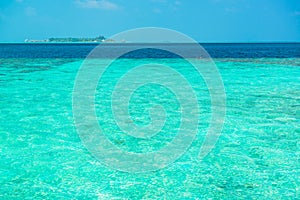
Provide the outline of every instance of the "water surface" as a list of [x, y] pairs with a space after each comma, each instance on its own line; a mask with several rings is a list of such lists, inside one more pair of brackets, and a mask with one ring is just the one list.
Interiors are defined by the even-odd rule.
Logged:
[[[196, 82], [191, 71], [187, 70], [185, 63], [177, 58], [148, 58], [151, 54], [133, 58], [123, 58], [113, 66], [112, 70], [107, 72], [105, 82], [107, 91], [98, 90], [96, 100], [111, 88], [109, 83], [121, 76], [128, 63], [132, 65], [153, 61], [172, 65], [184, 74], [188, 75], [198, 97], [201, 110], [201, 121], [196, 139], [186, 153], [174, 163], [160, 171], [138, 174], [115, 171], [103, 165], [88, 152], [81, 142], [73, 124], [72, 105], [72, 91], [77, 72], [86, 56], [95, 45], [1, 44], [0, 49], [0, 193], [1, 199], [63, 199], [67, 198], [114, 199], [155, 199], [159, 198], [174, 199], [181, 197], [188, 199], [295, 199], [300, 198], [300, 120], [300, 44], [208, 44], [204, 46], [214, 59], [221, 73], [226, 91], [227, 101], [227, 113], [223, 131], [214, 149], [201, 161], [196, 159], [208, 125], [210, 114], [210, 97], [203, 81]], [[143, 114], [144, 108], [153, 94], [162, 95], [157, 101], [163, 103], [169, 112], [167, 128], [151, 140], [147, 141], [132, 138], [120, 132], [107, 111], [96, 101], [96, 109], [99, 123], [103, 124], [108, 138], [117, 146], [128, 151], [137, 152], [155, 151], [170, 141], [176, 132], [169, 131], [178, 123], [178, 103], [169, 92], [159, 87], [148, 87], [136, 93], [131, 103], [133, 119], [141, 126], [149, 120], [148, 115]]]

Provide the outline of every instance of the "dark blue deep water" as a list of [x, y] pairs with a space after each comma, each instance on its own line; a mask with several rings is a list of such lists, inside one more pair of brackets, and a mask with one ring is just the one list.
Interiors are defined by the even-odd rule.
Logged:
[[[202, 45], [212, 58], [296, 58], [300, 57], [300, 43], [221, 43], [207, 43]], [[18, 44], [0, 44], [0, 58], [84, 58], [99, 44], [56, 44], [44, 43], [35, 44], [22, 43]], [[177, 58], [178, 56], [168, 52], [153, 49], [148, 49], [146, 44], [105, 44], [105, 49], [112, 52], [129, 47], [136, 46], [140, 48], [146, 48], [135, 53], [128, 54], [123, 56], [129, 58]], [[193, 52], [193, 45], [189, 44], [157, 44], [157, 49], [165, 45], [170, 45], [183, 50], [189, 51], [192, 57], [194, 57]]]

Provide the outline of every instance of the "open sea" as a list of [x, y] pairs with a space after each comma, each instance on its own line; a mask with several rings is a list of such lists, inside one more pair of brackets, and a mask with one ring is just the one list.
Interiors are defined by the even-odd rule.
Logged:
[[[300, 43], [256, 44], [206, 44], [202, 45], [211, 56], [222, 77], [226, 94], [226, 115], [222, 132], [213, 149], [201, 161], [197, 157], [210, 122], [211, 113], [209, 92], [204, 81], [195, 77], [193, 72], [181, 58], [167, 52], [147, 49], [118, 58], [106, 72], [102, 80], [102, 86], [96, 88], [95, 107], [97, 119], [108, 139], [116, 146], [125, 151], [138, 153], [155, 152], [171, 142], [176, 134], [180, 120], [180, 106], [173, 93], [161, 86], [147, 85], [134, 93], [129, 105], [132, 120], [141, 127], [151, 121], [147, 108], [157, 104], [162, 105], [167, 113], [165, 125], [158, 134], [149, 139], [136, 138], [123, 133], [115, 122], [109, 109], [110, 101], [106, 101], [120, 77], [133, 67], [145, 63], [158, 63], [171, 66], [188, 79], [198, 99], [201, 114], [197, 134], [190, 146], [182, 156], [162, 169], [150, 172], [138, 173], [121, 172], [105, 165], [91, 154], [83, 144], [76, 130], [73, 115], [72, 103], [74, 83], [78, 72], [86, 57], [97, 44], [0, 44], [0, 199], [231, 199], [300, 199]], [[105, 47], [112, 50], [123, 48], [127, 44], [112, 44]], [[181, 48], [191, 51], [188, 44], [182, 44]], [[191, 58], [200, 62], [202, 58]]]

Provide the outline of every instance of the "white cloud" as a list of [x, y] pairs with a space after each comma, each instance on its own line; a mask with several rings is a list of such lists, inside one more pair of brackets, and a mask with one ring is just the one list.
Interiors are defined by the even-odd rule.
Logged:
[[25, 15], [28, 16], [35, 16], [36, 14], [36, 9], [32, 7], [29, 6], [25, 8]]
[[98, 9], [111, 10], [115, 10], [119, 9], [119, 7], [118, 5], [107, 0], [75, 0], [76, 4], [83, 8], [93, 8]]

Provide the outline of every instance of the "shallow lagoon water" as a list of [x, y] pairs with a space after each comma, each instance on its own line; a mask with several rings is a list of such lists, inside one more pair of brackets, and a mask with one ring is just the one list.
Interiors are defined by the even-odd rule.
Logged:
[[[65, 198], [116, 199], [153, 199], [162, 198], [167, 199], [183, 197], [185, 199], [295, 199], [300, 198], [300, 167], [300, 58], [215, 58], [214, 60], [221, 73], [226, 91], [227, 101], [227, 113], [223, 131], [214, 149], [202, 160], [198, 160], [197, 156], [208, 126], [208, 119], [210, 115], [209, 94], [203, 82], [195, 86], [201, 109], [201, 120], [197, 137], [184, 155], [166, 168], [158, 171], [138, 174], [121, 172], [108, 168], [91, 155], [83, 145], [74, 126], [72, 110], [72, 93], [77, 71], [83, 62], [83, 58], [0, 58], [0, 65], [0, 174], [0, 199], [61, 199]], [[166, 129], [166, 134], [162, 134], [148, 141], [133, 139], [120, 133], [100, 104], [97, 104], [97, 98], [101, 98], [102, 91], [98, 90], [96, 98], [96, 108], [99, 124], [103, 123], [108, 137], [115, 145], [128, 151], [139, 152], [154, 151], [172, 139], [175, 133], [167, 134], [170, 129]], [[149, 121], [148, 115], [143, 115], [143, 107], [147, 102], [146, 98], [142, 99], [145, 91], [162, 95], [161, 101], [171, 113], [168, 117], [170, 128], [177, 125], [176, 101], [172, 100], [172, 94], [167, 92], [160, 93], [163, 88], [141, 88], [132, 101], [133, 118], [140, 124]], [[122, 74], [122, 63], [131, 62], [141, 63], [144, 59], [123, 59], [112, 72], [107, 74], [107, 81]], [[184, 70], [184, 63], [174, 58], [155, 60], [166, 64], [172, 63]]]

